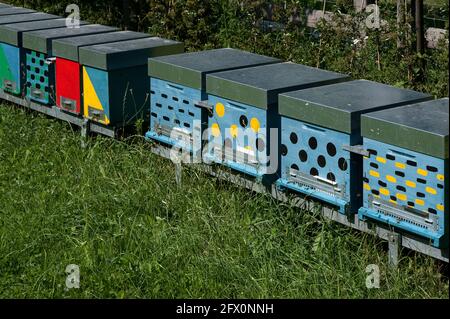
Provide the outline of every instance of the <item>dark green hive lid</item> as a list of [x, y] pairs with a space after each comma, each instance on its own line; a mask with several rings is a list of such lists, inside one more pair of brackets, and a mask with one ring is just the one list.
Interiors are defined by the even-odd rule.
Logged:
[[[22, 45], [22, 40], [24, 32], [52, 29], [59, 28], [66, 28], [66, 18], [61, 18], [57, 19], [48, 20], [19, 23], [4, 25], [0, 25], [0, 41], [16, 46], [21, 47]], [[85, 22], [80, 22], [81, 25], [88, 24]]]
[[278, 94], [290, 91], [322, 85], [344, 81], [348, 79], [347, 75], [340, 74], [289, 62], [247, 68], [211, 74], [207, 75], [207, 93], [260, 108], [266, 109], [271, 105], [276, 104], [278, 100]]
[[24, 14], [12, 15], [0, 16], [0, 25], [3, 25], [15, 23], [21, 23], [25, 22], [34, 21], [47, 20], [61, 18], [59, 17], [54, 15], [43, 13], [31, 13], [29, 14]]
[[434, 100], [371, 113], [363, 115], [361, 121], [362, 136], [375, 140], [439, 158], [448, 159], [449, 155], [448, 147], [449, 129], [449, 98]]
[[103, 33], [108, 32], [112, 32], [118, 30], [117, 28], [113, 27], [105, 26], [97, 24], [93, 24], [91, 25], [82, 25], [77, 28], [61, 28], [42, 30], [37, 31], [27, 32], [23, 34], [23, 47], [32, 50], [50, 55], [52, 55], [52, 41], [56, 39], [66, 38], [79, 36], [84, 35]]
[[335, 130], [347, 133], [360, 133], [360, 120], [361, 114], [372, 112], [407, 104], [419, 102], [431, 99], [430, 95], [410, 90], [398, 88], [380, 83], [364, 80], [357, 80], [348, 82], [335, 84], [282, 94], [279, 98], [279, 113], [282, 115]]
[[33, 13], [37, 12], [34, 10], [18, 7], [6, 7], [4, 8], [0, 8], [0, 16], [12, 15], [23, 14]]
[[141, 65], [147, 65], [149, 57], [153, 57], [180, 53], [184, 51], [184, 44], [180, 42], [171, 40], [164, 39], [157, 37], [148, 38], [133, 40], [109, 43], [79, 48], [79, 62], [84, 65], [105, 70], [110, 70], [124, 68]]
[[206, 75], [210, 73], [247, 67], [267, 64], [281, 62], [281, 60], [235, 49], [227, 48], [221, 49], [203, 51], [149, 59], [149, 76], [172, 82], [186, 86], [202, 90], [206, 89]]
[[99, 44], [103, 44], [113, 42], [117, 42], [138, 39], [147, 38], [151, 36], [148, 34], [130, 31], [119, 31], [117, 32], [111, 32], [107, 33], [97, 34], [67, 38], [55, 40], [53, 42], [53, 56], [59, 57], [78, 62], [79, 60], [79, 48], [86, 46], [90, 46]]

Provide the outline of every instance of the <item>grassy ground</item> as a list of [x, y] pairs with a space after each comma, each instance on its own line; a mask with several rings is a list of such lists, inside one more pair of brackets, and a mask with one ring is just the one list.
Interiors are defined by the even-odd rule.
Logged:
[[[51, 298], [79, 297], [96, 298], [230, 297], [343, 298], [448, 298], [448, 278], [441, 275], [444, 271], [442, 263], [415, 253], [406, 254], [398, 270], [388, 270], [386, 263], [387, 257], [385, 244], [371, 237], [323, 219], [314, 212], [304, 212], [200, 174], [185, 168], [182, 188], [176, 187], [172, 163], [149, 153], [147, 147], [139, 140], [127, 144], [102, 138], [92, 139], [87, 149], [81, 149], [79, 133], [66, 124], [3, 104], [0, 108], [0, 298]], [[65, 269], [68, 264], [80, 265], [81, 289], [65, 290]], [[365, 267], [370, 264], [378, 264], [381, 270], [381, 289], [367, 289]]]

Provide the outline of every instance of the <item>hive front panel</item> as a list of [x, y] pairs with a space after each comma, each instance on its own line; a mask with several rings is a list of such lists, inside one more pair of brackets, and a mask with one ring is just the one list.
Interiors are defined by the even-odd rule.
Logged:
[[146, 38], [83, 47], [79, 48], [80, 62], [83, 66], [83, 105], [85, 117], [106, 125], [121, 125], [125, 126], [135, 122], [136, 120], [148, 117], [150, 106], [150, 84], [148, 74], [148, 58], [152, 57], [182, 53], [185, 46], [180, 42], [163, 39], [156, 37]]
[[21, 78], [20, 61], [20, 49], [16, 47], [4, 43], [0, 43], [0, 89], [11, 93], [16, 94], [20, 93]]
[[375, 220], [420, 236], [429, 241], [432, 245], [440, 248], [448, 247], [448, 204], [449, 198], [448, 173], [448, 145], [449, 105], [448, 98], [405, 106], [400, 108], [373, 113], [363, 117], [362, 126], [364, 138], [364, 148], [368, 150], [370, 155], [365, 157], [363, 174], [364, 188], [364, 199], [363, 206], [359, 211], [359, 217], [363, 220]]
[[146, 38], [151, 37], [147, 34], [129, 31], [120, 31], [116, 32], [112, 32], [75, 37], [53, 40], [53, 54], [56, 58], [55, 66], [56, 80], [56, 105], [65, 111], [76, 114], [82, 114], [82, 100], [81, 96], [82, 88], [82, 67], [79, 61], [79, 49], [82, 47], [108, 43], [125, 41], [129, 40]]
[[151, 110], [150, 129], [146, 137], [172, 146], [176, 146], [188, 151], [198, 153], [201, 149], [203, 132], [207, 126], [207, 119], [210, 111], [200, 107], [198, 103], [207, 100], [206, 89], [206, 75], [211, 73], [242, 68], [246, 67], [276, 63], [280, 60], [239, 50], [227, 48], [223, 49], [212, 50], [151, 59], [149, 61], [149, 75], [151, 79]]
[[319, 193], [322, 200], [340, 207], [340, 211], [345, 211], [348, 203], [352, 201], [351, 196], [357, 189], [356, 185], [360, 182], [356, 176], [351, 176], [349, 171], [359, 171], [358, 161], [354, 160], [351, 153], [342, 149], [341, 145], [353, 145], [358, 144], [359, 140], [353, 141], [347, 134], [286, 117], [281, 118], [281, 145], [280, 149], [281, 157], [282, 178], [278, 181], [279, 185], [298, 191], [308, 196], [317, 197]]
[[116, 31], [116, 28], [98, 25], [83, 25], [78, 28], [62, 28], [25, 32], [23, 36], [23, 45], [26, 50], [26, 73], [27, 87], [26, 96], [31, 100], [45, 105], [56, 104], [55, 95], [55, 59], [52, 52], [52, 40], [83, 35], [95, 34]]
[[264, 179], [269, 182], [273, 179], [279, 177], [280, 169], [280, 117], [278, 113], [278, 94], [295, 90], [344, 81], [349, 78], [344, 75], [292, 63], [280, 63], [212, 74], [207, 76], [207, 87], [208, 99], [215, 111], [208, 120], [209, 140], [207, 158], [213, 162], [222, 163], [229, 167], [260, 179]]
[[361, 114], [402, 105], [413, 102], [431, 99], [428, 95], [408, 90], [399, 89], [370, 81], [358, 80], [287, 93], [280, 96], [280, 113], [282, 117], [281, 152], [281, 178], [277, 181], [277, 185], [303, 194], [308, 197], [315, 198], [336, 206], [339, 212], [343, 214], [355, 214], [362, 205], [362, 157], [365, 153], [362, 149], [362, 139], [360, 131], [360, 118]]
[[[269, 172], [270, 157], [270, 147], [271, 132], [265, 128], [280, 128], [278, 115], [271, 110], [267, 110], [217, 96], [213, 95], [208, 95], [208, 101], [213, 107], [213, 112], [208, 119], [208, 131], [209, 137], [205, 157], [208, 161], [226, 165], [236, 170], [258, 178], [263, 179], [265, 175], [274, 175], [278, 169], [274, 168], [274, 172]], [[274, 148], [271, 155], [277, 152]], [[276, 164], [273, 159], [272, 164]]]

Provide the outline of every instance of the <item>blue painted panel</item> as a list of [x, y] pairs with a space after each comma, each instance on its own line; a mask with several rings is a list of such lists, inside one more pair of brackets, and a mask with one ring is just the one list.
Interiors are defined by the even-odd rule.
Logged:
[[364, 146], [371, 153], [370, 157], [365, 158], [363, 167], [364, 175], [363, 180], [364, 184], [363, 203], [364, 207], [358, 212], [361, 219], [371, 218], [411, 232], [432, 240], [432, 244], [438, 247], [442, 244], [440, 239], [448, 232], [448, 221], [446, 200], [446, 187], [445, 182], [448, 172], [445, 171], [446, 164], [444, 160], [404, 149], [369, 139], [364, 139]]
[[[208, 120], [208, 151], [206, 155], [207, 160], [222, 164], [236, 170], [255, 177], [261, 179], [267, 175], [278, 174], [278, 166], [275, 172], [268, 167], [271, 134], [269, 128], [278, 128], [278, 124], [276, 120], [277, 114], [271, 116], [273, 123], [268, 121], [267, 111], [259, 108], [211, 95], [208, 98], [208, 103], [213, 106], [213, 113]], [[223, 156], [226, 151], [228, 156]], [[278, 155], [278, 148], [276, 152]]]
[[[172, 146], [177, 146], [186, 150], [196, 152], [201, 150], [201, 133], [206, 126], [206, 121], [202, 116], [202, 109], [195, 106], [198, 102], [206, 99], [206, 94], [202, 91], [151, 77], [150, 128], [145, 137], [156, 140]], [[183, 137], [182, 141], [176, 138], [179, 135]], [[195, 143], [191, 140], [196, 136]]]
[[340, 213], [345, 214], [349, 211], [356, 212], [359, 207], [353, 193], [362, 191], [357, 187], [358, 171], [358, 159], [343, 149], [343, 145], [351, 145], [355, 143], [350, 135], [289, 118], [281, 117], [281, 145], [280, 149], [281, 157], [281, 179], [277, 181], [278, 185], [321, 200], [339, 207]]
[[91, 83], [99, 100], [104, 113], [110, 119], [110, 108], [109, 89], [110, 91], [109, 84], [109, 75], [107, 71], [85, 66], [85, 69], [89, 77]]

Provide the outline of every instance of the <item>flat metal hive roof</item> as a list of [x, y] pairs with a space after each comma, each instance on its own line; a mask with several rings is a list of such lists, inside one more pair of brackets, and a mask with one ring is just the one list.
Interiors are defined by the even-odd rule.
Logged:
[[36, 21], [53, 19], [60, 18], [59, 16], [44, 13], [40, 13], [35, 13], [11, 15], [0, 16], [0, 25], [10, 24], [15, 23], [19, 23], [31, 21]]
[[151, 35], [143, 33], [130, 31], [120, 31], [116, 32], [112, 32], [100, 34], [96, 34], [60, 39], [53, 41], [53, 56], [59, 57], [78, 62], [79, 60], [79, 48], [86, 46], [90, 46], [99, 44], [103, 44], [113, 42], [117, 42], [151, 37], [149, 36]]
[[449, 124], [449, 98], [428, 101], [362, 115], [361, 126], [362, 135], [365, 137], [418, 152], [445, 159], [449, 156], [448, 152]]
[[279, 98], [279, 113], [282, 115], [339, 131], [350, 133], [355, 132], [359, 133], [360, 127], [360, 120], [361, 114], [377, 111], [402, 105], [425, 101], [431, 99], [430, 95], [406, 89], [399, 88], [375, 82], [364, 80], [357, 80], [348, 82], [335, 84], [282, 94]]
[[195, 52], [149, 59], [149, 76], [172, 82], [193, 88], [202, 89], [206, 89], [206, 74], [252, 66], [281, 62], [281, 60], [244, 51], [230, 48], [219, 49]]
[[246, 104], [265, 109], [278, 102], [278, 94], [290, 91], [313, 87], [347, 80], [349, 76], [341, 74], [289, 62], [287, 62], [241, 69], [211, 74], [207, 75], [206, 80], [207, 93]]
[[12, 15], [21, 14], [34, 13], [37, 11], [30, 9], [18, 7], [6, 7], [4, 8], [0, 8], [0, 16]]
[[142, 65], [147, 65], [149, 57], [153, 57], [180, 53], [184, 51], [184, 44], [181, 42], [154, 37], [125, 41], [83, 47], [79, 49], [79, 62], [84, 65], [105, 70], [110, 70]]
[[53, 40], [63, 38], [74, 37], [82, 35], [96, 34], [100, 33], [111, 32], [118, 30], [117, 28], [113, 27], [105, 26], [97, 24], [88, 24], [86, 25], [82, 25], [77, 28], [61, 28], [42, 30], [37, 31], [27, 32], [23, 34], [23, 47], [32, 50], [50, 55], [52, 54], [52, 44]]
[[[24, 32], [43, 30], [58, 28], [66, 28], [66, 19], [64, 18], [57, 19], [38, 21], [0, 25], [0, 41], [3, 42], [20, 47], [22, 46], [22, 37]], [[81, 26], [87, 24], [86, 22], [80, 22]]]

